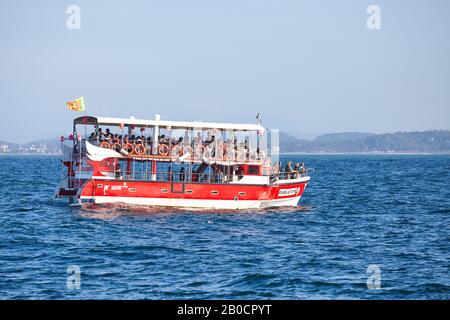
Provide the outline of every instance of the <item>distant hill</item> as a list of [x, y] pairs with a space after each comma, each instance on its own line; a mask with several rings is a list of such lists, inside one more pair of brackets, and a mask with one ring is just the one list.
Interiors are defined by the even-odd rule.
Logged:
[[352, 132], [346, 133], [332, 133], [322, 135], [313, 140], [308, 140], [298, 139], [283, 133], [280, 136], [280, 146], [281, 152], [289, 153], [290, 152], [338, 153], [361, 152], [438, 152], [450, 152], [450, 130], [428, 130], [430, 131], [412, 132], [402, 132], [382, 134]]
[[[280, 149], [282, 153], [346, 153], [377, 152], [388, 153], [392, 152], [405, 153], [450, 153], [450, 130], [428, 130], [430, 131], [410, 132], [402, 132], [381, 134], [356, 132], [332, 133], [322, 135], [312, 140], [300, 139], [280, 131]], [[60, 142], [58, 137], [51, 139], [43, 139], [23, 144], [10, 143], [0, 140], [0, 153], [38, 153], [53, 154], [60, 153]], [[2, 148], [6, 145], [8, 146], [7, 150]]]
[[[27, 154], [31, 153], [50, 154], [60, 154], [60, 141], [57, 137], [52, 139], [42, 139], [34, 141], [27, 143], [20, 144], [16, 143], [12, 143], [0, 140], [0, 153], [16, 153]], [[4, 148], [6, 145], [6, 149]]]

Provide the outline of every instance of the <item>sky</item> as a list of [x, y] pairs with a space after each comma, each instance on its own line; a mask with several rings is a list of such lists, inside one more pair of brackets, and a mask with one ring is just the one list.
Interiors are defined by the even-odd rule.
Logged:
[[[362, 131], [376, 133], [450, 128], [450, 0], [278, 0], [269, 1], [259, 0], [75, 1], [44, 1], [0, 0], [0, 140], [23, 142], [69, 134], [72, 128], [72, 120], [81, 114], [66, 109], [65, 102], [84, 95], [88, 115], [152, 119], [157, 112], [163, 119], [253, 123], [258, 112], [262, 115], [263, 125], [306, 138], [325, 133]], [[369, 30], [366, 22], [370, 15], [366, 11], [369, 4], [380, 7], [381, 30]], [[67, 29], [67, 9], [71, 4], [80, 7], [80, 29]]]

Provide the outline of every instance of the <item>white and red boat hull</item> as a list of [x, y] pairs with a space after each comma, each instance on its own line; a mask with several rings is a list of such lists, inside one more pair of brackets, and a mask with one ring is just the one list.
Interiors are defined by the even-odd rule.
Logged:
[[85, 202], [101, 204], [110, 203], [122, 203], [136, 205], [193, 208], [236, 209], [246, 209], [297, 205], [309, 181], [309, 176], [283, 183], [270, 185], [257, 185], [200, 183], [162, 182], [153, 181], [113, 180], [89, 179], [78, 192], [77, 197], [80, 202]]

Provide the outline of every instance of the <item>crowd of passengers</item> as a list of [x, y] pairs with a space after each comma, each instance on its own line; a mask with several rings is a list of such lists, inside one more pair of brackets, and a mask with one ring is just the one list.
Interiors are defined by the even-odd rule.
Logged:
[[[177, 139], [167, 137], [163, 134], [159, 135], [157, 140], [159, 145], [163, 144], [172, 147], [176, 145], [185, 146], [189, 146], [193, 148], [197, 145], [205, 145], [210, 156], [216, 156], [214, 146], [215, 142], [222, 143], [228, 146], [233, 146], [234, 151], [243, 150], [249, 158], [250, 152], [254, 160], [259, 156], [259, 147], [252, 151], [249, 145], [249, 139], [247, 138], [238, 144], [238, 139], [222, 141], [208, 131], [206, 136], [204, 139], [201, 132], [197, 132], [196, 136], [191, 140], [189, 133], [186, 129], [184, 136]], [[111, 146], [116, 143], [123, 145], [126, 144], [130, 144], [134, 147], [138, 145], [142, 145], [146, 148], [147, 153], [151, 153], [153, 142], [152, 136], [145, 136], [144, 134], [138, 135], [131, 135], [113, 134], [108, 127], [104, 133], [100, 127], [97, 131], [91, 133], [89, 137], [89, 142], [94, 142], [100, 145], [102, 142], [106, 142]]]
[[[242, 166], [238, 166], [229, 174], [224, 173], [224, 167], [220, 165], [212, 164], [209, 171], [200, 171], [200, 166], [193, 168], [192, 172], [190, 172], [183, 166], [177, 170], [171, 166], [168, 166], [166, 171], [161, 172], [157, 174], [157, 180], [160, 181], [187, 182], [208, 182], [217, 183], [230, 182], [233, 178], [231, 177], [235, 176], [238, 180], [242, 178], [244, 174]], [[119, 163], [117, 163], [115, 169], [115, 175], [117, 179], [123, 179], [126, 174]], [[147, 174], [150, 176], [150, 173]]]
[[[178, 170], [180, 171], [173, 170], [173, 168], [169, 166], [166, 172], [165, 177], [167, 181], [176, 181], [185, 182], [189, 181], [196, 182], [204, 182], [219, 183], [228, 182], [232, 180], [232, 175], [226, 175], [223, 171], [222, 166], [213, 164], [210, 172], [203, 172], [199, 173], [194, 170], [192, 173], [187, 172], [183, 166]], [[242, 178], [243, 174], [242, 168], [240, 166], [234, 170], [234, 174], [238, 179]]]
[[[215, 164], [210, 165], [211, 170], [206, 172], [200, 170], [201, 165], [193, 169], [191, 173], [182, 166], [178, 170], [168, 166], [166, 171], [158, 174], [158, 180], [161, 181], [196, 182], [208, 182], [217, 183], [230, 182], [235, 176], [238, 181], [245, 175], [242, 166], [235, 166], [231, 173], [227, 174], [224, 172], [225, 167]], [[281, 179], [295, 179], [299, 178], [306, 173], [306, 168], [304, 162], [296, 163], [292, 168], [292, 162], [288, 160], [284, 172], [276, 171], [271, 177], [272, 182]], [[116, 170], [116, 178], [123, 179], [123, 173], [120, 164], [117, 164]], [[281, 167], [281, 161], [277, 166]]]
[[306, 168], [304, 162], [296, 163], [294, 167], [292, 167], [292, 162], [290, 161], [288, 161], [286, 165], [285, 172], [284, 172], [286, 176], [287, 179], [299, 178], [301, 175], [306, 173]]

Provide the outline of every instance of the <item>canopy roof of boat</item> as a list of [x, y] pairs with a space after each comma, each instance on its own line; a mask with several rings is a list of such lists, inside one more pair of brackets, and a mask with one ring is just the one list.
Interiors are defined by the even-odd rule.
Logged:
[[150, 120], [136, 119], [132, 117], [128, 118], [115, 118], [107, 117], [85, 116], [74, 119], [74, 124], [83, 124], [103, 126], [120, 126], [122, 125], [127, 126], [134, 125], [137, 127], [152, 127], [156, 125], [167, 128], [176, 129], [194, 128], [195, 129], [218, 129], [227, 130], [250, 131], [264, 131], [265, 129], [261, 125], [255, 124], [243, 124], [221, 123], [207, 122], [195, 121], [191, 122], [185, 121], [171, 121], [155, 119], [156, 120]]

